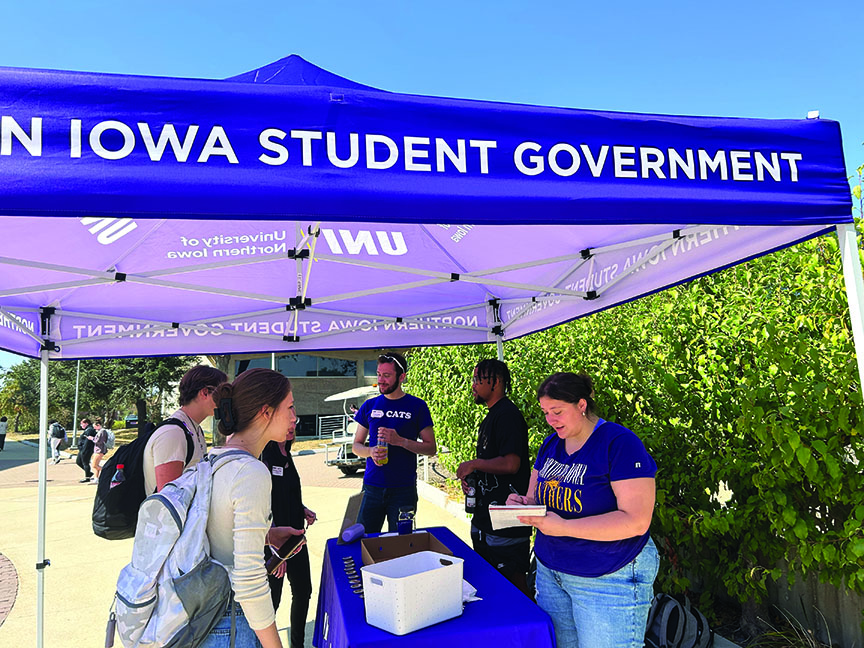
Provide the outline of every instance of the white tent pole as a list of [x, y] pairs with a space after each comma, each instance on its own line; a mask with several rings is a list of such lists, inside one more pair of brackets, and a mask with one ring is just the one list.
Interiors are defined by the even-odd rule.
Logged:
[[75, 395], [72, 424], [73, 435], [72, 444], [77, 445], [77, 434], [78, 426], [77, 421], [79, 396], [80, 374], [80, 360], [78, 360], [76, 364], [76, 372]]
[[48, 387], [48, 358], [49, 351], [44, 346], [41, 352], [40, 381], [39, 430], [38, 475], [38, 512], [37, 535], [37, 638], [37, 648], [43, 648], [44, 642], [44, 570], [50, 563], [45, 557], [46, 515], [47, 485], [47, 438], [46, 438], [48, 411], [47, 393]]
[[859, 375], [859, 384], [864, 394], [864, 280], [862, 280], [862, 268], [859, 255], [859, 249], [856, 231], [854, 224], [845, 224], [836, 226], [840, 248], [848, 303], [851, 321]]
[[496, 338], [497, 352], [497, 357], [499, 361], [504, 361], [504, 357], [503, 340], [499, 334]]

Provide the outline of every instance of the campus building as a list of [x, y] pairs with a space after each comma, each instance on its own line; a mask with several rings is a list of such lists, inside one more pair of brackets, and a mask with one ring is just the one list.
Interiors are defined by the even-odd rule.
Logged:
[[[333, 429], [341, 429], [344, 425], [343, 401], [324, 401], [328, 396], [362, 386], [374, 386], [376, 382], [377, 360], [380, 350], [347, 350], [332, 352], [278, 354], [235, 354], [219, 357], [208, 357], [210, 363], [223, 369], [231, 380], [244, 371], [253, 368], [273, 368], [289, 378], [292, 382], [298, 419], [297, 436], [329, 435]], [[353, 404], [359, 408], [363, 398], [345, 403], [344, 408]]]

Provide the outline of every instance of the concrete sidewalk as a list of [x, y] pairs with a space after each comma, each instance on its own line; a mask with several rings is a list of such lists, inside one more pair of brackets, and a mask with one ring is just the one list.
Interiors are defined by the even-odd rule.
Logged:
[[[74, 463], [74, 459], [63, 459], [58, 466], [48, 459], [48, 469], [46, 556], [52, 563], [45, 571], [45, 594], [44, 645], [50, 648], [100, 647], [104, 645], [106, 624], [119, 571], [130, 560], [132, 540], [106, 541], [93, 534], [90, 522], [95, 485], [78, 483], [84, 474]], [[37, 482], [38, 476], [37, 449], [7, 440], [6, 449], [0, 455], [0, 499], [3, 503], [0, 530], [0, 552], [9, 562], [0, 559], [0, 646], [35, 647], [36, 612]], [[348, 498], [360, 490], [363, 475], [345, 476], [335, 468], [325, 466], [320, 453], [295, 457], [303, 486], [304, 504], [317, 513], [318, 522], [307, 531], [314, 587], [305, 641], [310, 647], [325, 541], [338, 535]], [[418, 526], [446, 526], [470, 544], [468, 521], [457, 509], [454, 514], [421, 496], [418, 513]], [[277, 614], [277, 624], [280, 629], [288, 628], [290, 606], [286, 595]], [[3, 621], [4, 593], [15, 600], [7, 617]], [[287, 647], [287, 635], [282, 633], [283, 642]]]

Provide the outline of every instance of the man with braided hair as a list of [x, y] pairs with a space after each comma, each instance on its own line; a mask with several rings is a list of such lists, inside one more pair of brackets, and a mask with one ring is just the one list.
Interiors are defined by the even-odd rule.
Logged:
[[[226, 374], [211, 366], [197, 365], [185, 373], [179, 384], [179, 398], [180, 408], [172, 414], [170, 418], [178, 419], [183, 425], [170, 424], [159, 427], [148, 440], [144, 453], [143, 464], [145, 491], [147, 496], [162, 489], [165, 484], [179, 477], [187, 466], [194, 465], [206, 455], [207, 451], [206, 439], [200, 425], [204, 419], [213, 414], [214, 408], [213, 394], [219, 384], [227, 381]], [[193, 450], [191, 458], [186, 462], [188, 445], [187, 437], [191, 437]]]
[[529, 563], [531, 527], [516, 527], [492, 530], [488, 506], [493, 503], [504, 505], [511, 492], [527, 492], [531, 467], [529, 459], [527, 425], [522, 414], [507, 396], [510, 388], [510, 371], [505, 363], [495, 359], [487, 359], [478, 363], [473, 372], [472, 391], [475, 403], [485, 405], [489, 411], [479, 427], [477, 446], [477, 458], [461, 463], [457, 470], [457, 477], [462, 480], [463, 492], [467, 487], [465, 479], [473, 473], [476, 478], [476, 506], [470, 529], [474, 550], [528, 596], [527, 575]]

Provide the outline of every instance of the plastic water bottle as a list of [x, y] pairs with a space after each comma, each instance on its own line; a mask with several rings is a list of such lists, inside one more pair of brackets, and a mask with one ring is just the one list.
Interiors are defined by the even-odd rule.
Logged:
[[118, 464], [115, 472], [111, 480], [110, 486], [109, 490], [122, 483], [125, 481], [124, 464]]
[[379, 461], [379, 465], [383, 466], [388, 463], [389, 457], [388, 442], [383, 439], [379, 436], [377, 439], [376, 444], [378, 448], [383, 448], [384, 451], [382, 456]]

